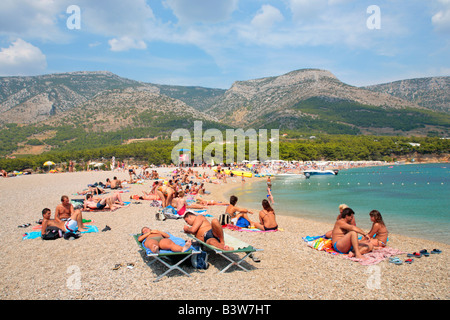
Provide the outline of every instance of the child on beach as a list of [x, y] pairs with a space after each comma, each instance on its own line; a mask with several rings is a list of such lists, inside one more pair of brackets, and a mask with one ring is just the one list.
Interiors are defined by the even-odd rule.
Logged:
[[373, 223], [372, 227], [369, 233], [368, 234], [370, 238], [370, 242], [374, 245], [374, 248], [378, 248], [385, 247], [388, 239], [388, 231], [386, 227], [382, 217], [379, 211], [377, 210], [373, 210], [369, 213], [370, 217], [370, 218]]

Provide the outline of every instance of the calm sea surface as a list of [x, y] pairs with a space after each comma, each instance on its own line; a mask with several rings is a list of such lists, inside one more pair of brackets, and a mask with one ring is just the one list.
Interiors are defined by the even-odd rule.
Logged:
[[[355, 212], [356, 221], [358, 226], [366, 230], [370, 229], [371, 225], [369, 212], [374, 209], [380, 211], [389, 231], [393, 233], [443, 242], [450, 244], [450, 164], [414, 164], [364, 168], [358, 168], [340, 171], [337, 176], [313, 176], [309, 179], [294, 177], [272, 177], [272, 194], [275, 200], [274, 209], [278, 214], [294, 216], [333, 223], [338, 213], [339, 204], [344, 203], [351, 207]], [[261, 208], [261, 202], [266, 196], [266, 181], [244, 185], [232, 191], [239, 198], [238, 206], [256, 209]]]

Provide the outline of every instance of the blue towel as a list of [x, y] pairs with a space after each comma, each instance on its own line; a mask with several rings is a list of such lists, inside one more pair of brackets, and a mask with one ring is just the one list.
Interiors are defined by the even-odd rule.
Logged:
[[[173, 241], [176, 244], [180, 246], [184, 246], [186, 242], [184, 239], [177, 237], [176, 237], [169, 233], [166, 234], [169, 234], [169, 239]], [[158, 252], [163, 254], [166, 253], [173, 253], [173, 251], [169, 250], [164, 250], [162, 249]], [[145, 247], [147, 255], [148, 254], [153, 254], [153, 253], [150, 249], [146, 248]], [[198, 250], [192, 246], [188, 249], [196, 250]]]
[[[41, 231], [32, 231], [34, 232], [25, 233], [22, 240], [26, 240], [40, 238], [41, 236]], [[86, 225], [84, 226], [88, 229], [85, 231], [80, 232], [83, 234], [86, 233], [100, 232], [99, 231], [97, 227], [98, 226], [91, 225]]]

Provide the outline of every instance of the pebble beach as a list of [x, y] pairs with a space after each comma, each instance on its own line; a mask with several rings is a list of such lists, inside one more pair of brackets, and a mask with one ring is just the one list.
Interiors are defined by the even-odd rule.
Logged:
[[[152, 180], [147, 180], [142, 184], [126, 184], [126, 192], [122, 193], [123, 201], [131, 201], [130, 205], [112, 212], [83, 212], [83, 218], [92, 220], [91, 225], [98, 226], [99, 232], [84, 234], [78, 239], [72, 241], [61, 239], [46, 241], [39, 239], [22, 240], [23, 234], [31, 231], [41, 217], [42, 208], [49, 207], [52, 211], [52, 218], [62, 195], [67, 195], [71, 198], [82, 198], [77, 192], [86, 188], [88, 184], [116, 176], [124, 181], [130, 178], [126, 172], [92, 171], [88, 172], [25, 175], [11, 178], [0, 178], [0, 238], [1, 242], [0, 277], [0, 299], [5, 300], [251, 300], [444, 300], [450, 299], [449, 284], [450, 245], [393, 234], [389, 235], [389, 246], [406, 253], [397, 256], [404, 261], [407, 253], [438, 248], [442, 253], [414, 259], [412, 264], [395, 265], [386, 260], [374, 266], [365, 266], [338, 255], [334, 255], [308, 247], [301, 237], [324, 234], [333, 227], [334, 221], [325, 223], [277, 214], [277, 222], [282, 231], [261, 233], [224, 230], [225, 232], [262, 250], [255, 254], [261, 262], [255, 262], [248, 258], [243, 264], [249, 272], [233, 266], [224, 273], [218, 273], [226, 264], [223, 259], [212, 252], [208, 252], [209, 269], [199, 270], [189, 266], [182, 267], [191, 277], [176, 271], [154, 283], [155, 278], [167, 269], [158, 262], [150, 265], [132, 236], [146, 226], [187, 239], [182, 231], [185, 224], [184, 219], [159, 221], [154, 217], [158, 209], [150, 206], [150, 201], [129, 199], [130, 195], [149, 191]], [[229, 178], [225, 184], [206, 183], [206, 190], [211, 191], [204, 198], [219, 201], [229, 201], [223, 196], [242, 184], [241, 180]], [[225, 206], [209, 206], [207, 213], [216, 218], [225, 210]], [[171, 168], [158, 168], [160, 178], [167, 178]], [[100, 231], [107, 225], [112, 229], [105, 232]], [[26, 228], [17, 227], [27, 223], [32, 225]], [[248, 208], [257, 213], [262, 208]], [[246, 179], [250, 189], [252, 179]], [[119, 269], [113, 270], [117, 264], [123, 265]], [[193, 286], [203, 289], [193, 291]], [[258, 221], [256, 213], [253, 220]]]

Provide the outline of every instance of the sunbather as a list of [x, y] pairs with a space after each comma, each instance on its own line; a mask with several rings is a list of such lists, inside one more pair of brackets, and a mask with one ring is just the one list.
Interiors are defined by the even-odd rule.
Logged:
[[251, 227], [255, 224], [250, 220], [250, 219], [247, 214], [248, 213], [252, 214], [254, 213], [248, 210], [248, 209], [237, 207], [235, 206], [238, 200], [239, 199], [235, 196], [233, 194], [230, 198], [230, 203], [225, 212], [226, 213], [230, 215], [232, 224], [236, 225], [237, 222], [241, 217], [247, 220]]
[[84, 202], [84, 210], [88, 209], [87, 208], [96, 210], [100, 210], [105, 208], [108, 207], [111, 211], [124, 206], [124, 203], [121, 198], [120, 193], [116, 193], [103, 198], [94, 198], [92, 194], [90, 194], [86, 195], [86, 199]]
[[[337, 252], [345, 254], [349, 254], [349, 256], [353, 256], [353, 254], [356, 258], [363, 259], [362, 254], [372, 251], [373, 247], [367, 234], [361, 229], [355, 226], [350, 224], [353, 218], [354, 212], [351, 208], [345, 208], [341, 214], [341, 218], [337, 220], [333, 229], [332, 234], [332, 241], [333, 247]], [[358, 241], [358, 233], [362, 234], [366, 238], [362, 241]]]
[[170, 205], [174, 195], [174, 190], [168, 186], [162, 184], [162, 181], [160, 181], [158, 187], [156, 188], [156, 192], [162, 202], [162, 207], [165, 208]]
[[184, 226], [183, 232], [192, 234], [200, 240], [208, 244], [223, 250], [234, 250], [233, 248], [225, 244], [224, 239], [224, 235], [222, 227], [217, 219], [213, 219], [210, 223], [204, 216], [200, 215], [196, 215], [188, 210], [184, 216], [184, 221], [190, 226]]
[[159, 253], [160, 249], [166, 250], [170, 250], [174, 252], [183, 252], [188, 251], [191, 246], [191, 240], [186, 241], [185, 246], [180, 246], [176, 244], [168, 238], [171, 237], [166, 233], [162, 232], [158, 230], [153, 230], [147, 227], [143, 227], [141, 231], [141, 235], [138, 237], [138, 241], [141, 242], [144, 247], [150, 249], [154, 253]]
[[377, 210], [373, 210], [369, 213], [370, 217], [370, 218], [373, 223], [372, 227], [368, 235], [372, 244], [377, 248], [385, 247], [388, 239], [388, 231], [386, 227], [382, 217], [379, 211]]
[[70, 219], [75, 220], [78, 224], [78, 228], [82, 231], [83, 231], [87, 230], [84, 225], [82, 221], [82, 215], [81, 210], [75, 210], [73, 206], [70, 202], [69, 197], [65, 195], [64, 194], [61, 198], [61, 203], [56, 207], [55, 212], [55, 219], [57, 223], [64, 222]]
[[256, 227], [261, 230], [268, 231], [273, 230], [277, 230], [278, 228], [277, 221], [276, 223], [275, 213], [273, 209], [270, 205], [268, 200], [265, 198], [262, 202], [263, 210], [260, 211], [259, 215], [260, 223], [256, 222], [253, 223], [255, 227]]
[[47, 227], [51, 226], [56, 227], [60, 229], [64, 232], [75, 232], [79, 230], [82, 231], [88, 230], [84, 228], [82, 229], [77, 226], [79, 226], [77, 222], [81, 214], [81, 210], [75, 210], [69, 219], [63, 221], [55, 219], [51, 219], [51, 210], [45, 207], [42, 211], [42, 217], [43, 215], [41, 233], [45, 233], [47, 228]]
[[[349, 207], [345, 204], [340, 204], [339, 207], [339, 213], [336, 219], [337, 220], [339, 220], [344, 209]], [[325, 237], [327, 238], [331, 238], [332, 234], [332, 230], [331, 230], [327, 232], [326, 231]], [[353, 217], [350, 223], [352, 225], [356, 226], [355, 218]]]

